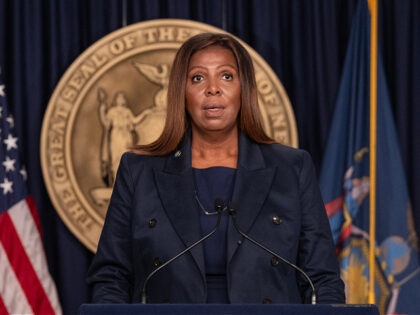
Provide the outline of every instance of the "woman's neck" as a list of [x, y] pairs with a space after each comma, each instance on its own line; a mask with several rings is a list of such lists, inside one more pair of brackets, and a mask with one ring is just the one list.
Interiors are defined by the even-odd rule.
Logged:
[[234, 168], [237, 168], [238, 152], [238, 131], [235, 127], [231, 132], [222, 134], [215, 132], [205, 134], [198, 132], [193, 129], [192, 136], [192, 167], [197, 168], [206, 168], [216, 166], [222, 166]]

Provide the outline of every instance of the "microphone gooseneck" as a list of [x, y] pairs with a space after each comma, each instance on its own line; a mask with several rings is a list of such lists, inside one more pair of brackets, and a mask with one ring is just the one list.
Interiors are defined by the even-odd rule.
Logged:
[[225, 210], [225, 204], [223, 200], [217, 197], [214, 202], [214, 207], [217, 213], [217, 221], [215, 226], [212, 231], [211, 231], [203, 237], [179, 253], [173, 257], [151, 272], [145, 279], [141, 293], [141, 303], [146, 305], [147, 299], [147, 285], [149, 281], [155, 274], [180, 257], [191, 250], [196, 246], [203, 242], [217, 231], [219, 227], [223, 210]]
[[236, 219], [236, 209], [234, 205], [230, 203], [229, 207], [228, 212], [232, 219], [233, 226], [234, 226], [238, 233], [246, 239], [253, 243], [255, 245], [261, 248], [275, 257], [292, 267], [300, 272], [306, 279], [310, 285], [312, 289], [311, 302], [311, 304], [317, 304], [317, 300], [315, 287], [314, 287], [313, 283], [307, 274], [299, 267], [294, 264], [288, 260], [282, 257], [263, 245], [258, 242], [240, 230], [240, 229], [237, 224]]

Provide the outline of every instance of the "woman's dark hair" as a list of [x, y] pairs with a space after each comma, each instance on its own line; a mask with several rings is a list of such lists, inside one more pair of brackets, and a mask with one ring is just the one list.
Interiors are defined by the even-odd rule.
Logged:
[[275, 141], [267, 136], [263, 128], [261, 116], [258, 103], [257, 90], [254, 68], [251, 57], [244, 47], [235, 39], [227, 34], [217, 33], [203, 33], [192, 37], [182, 44], [175, 57], [170, 75], [169, 82], [167, 100], [167, 113], [163, 132], [157, 140], [147, 145], [137, 145], [132, 148], [132, 151], [139, 154], [152, 155], [165, 155], [175, 150], [179, 143], [182, 139], [190, 123], [190, 118], [186, 111], [185, 98], [186, 83], [190, 59], [195, 52], [211, 46], [220, 46], [231, 50], [237, 62], [241, 93], [241, 107], [239, 113], [239, 128], [251, 139], [259, 143], [274, 143]]

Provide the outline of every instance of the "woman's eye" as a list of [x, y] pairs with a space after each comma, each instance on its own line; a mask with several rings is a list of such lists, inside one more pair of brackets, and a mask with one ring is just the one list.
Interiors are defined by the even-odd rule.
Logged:
[[201, 75], [196, 75], [192, 76], [192, 81], [195, 82], [199, 82], [203, 80], [203, 76]]
[[223, 79], [228, 80], [232, 80], [233, 79], [233, 75], [229, 73], [226, 73], [222, 75]]

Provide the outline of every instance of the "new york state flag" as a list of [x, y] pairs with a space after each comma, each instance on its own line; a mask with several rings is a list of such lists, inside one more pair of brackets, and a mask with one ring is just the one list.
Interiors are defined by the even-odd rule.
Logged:
[[[386, 85], [385, 76], [379, 53], [377, 71], [376, 193], [376, 233], [373, 238], [369, 233], [370, 213], [369, 205], [370, 185], [370, 108], [369, 104], [370, 90], [370, 14], [365, 0], [360, 0], [352, 24], [351, 33], [329, 138], [324, 157], [320, 180], [320, 185], [334, 238], [341, 267], [341, 275], [346, 285], [346, 295], [347, 303], [354, 304], [368, 303], [369, 279], [369, 270], [374, 268], [374, 276], [376, 303], [381, 314], [420, 314], [420, 271], [418, 242], [415, 231], [408, 192]], [[375, 246], [375, 267], [369, 266], [369, 247], [371, 239]]]

